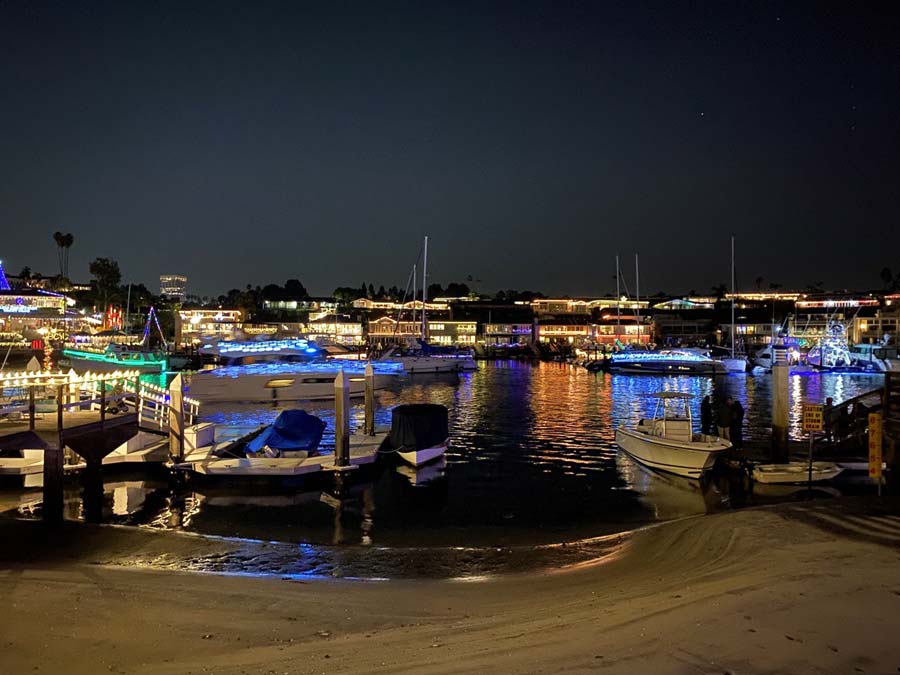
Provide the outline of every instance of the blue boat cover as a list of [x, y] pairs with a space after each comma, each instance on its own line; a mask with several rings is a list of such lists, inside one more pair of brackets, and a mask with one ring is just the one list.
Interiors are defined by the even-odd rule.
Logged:
[[305, 450], [311, 453], [315, 451], [321, 441], [326, 424], [322, 420], [299, 409], [281, 411], [274, 423], [247, 444], [247, 450], [256, 453], [265, 446], [282, 451], [300, 451]]

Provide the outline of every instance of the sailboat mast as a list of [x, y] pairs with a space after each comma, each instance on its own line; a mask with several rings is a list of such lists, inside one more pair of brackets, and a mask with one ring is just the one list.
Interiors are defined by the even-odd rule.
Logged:
[[617, 322], [616, 339], [619, 340], [620, 311], [621, 294], [620, 291], [620, 281], [619, 256], [615, 255], [616, 269], [616, 303], [617, 313], [616, 318]]
[[427, 299], [427, 264], [428, 242], [428, 236], [426, 235], [424, 239], [423, 262], [422, 291], [422, 300], [423, 306], [421, 316], [421, 332], [423, 341], [427, 339], [426, 305]]
[[734, 358], [735, 354], [735, 271], [734, 248], [734, 234], [731, 237], [731, 318], [731, 358]]
[[635, 264], [636, 286], [635, 294], [636, 296], [636, 312], [638, 332], [638, 342], [641, 342], [642, 329], [641, 327], [639, 301], [640, 300], [639, 269], [639, 258], [637, 253], [635, 253]]
[[417, 312], [415, 304], [417, 300], [417, 264], [414, 263], [412, 273], [413, 280], [412, 305], [412, 322], [414, 326], [417, 319]]

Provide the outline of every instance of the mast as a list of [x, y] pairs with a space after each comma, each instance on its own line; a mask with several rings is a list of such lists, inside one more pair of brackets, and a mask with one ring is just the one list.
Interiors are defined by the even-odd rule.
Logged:
[[417, 315], [416, 307], [415, 307], [417, 292], [417, 264], [414, 263], [412, 273], [413, 280], [412, 305], [412, 321], [413, 325], [416, 323]]
[[735, 358], [735, 270], [734, 247], [734, 235], [731, 235], [731, 242], [731, 316], [731, 358]]
[[617, 328], [616, 333], [616, 339], [619, 340], [620, 311], [621, 294], [620, 293], [620, 282], [619, 257], [617, 253], [615, 257], [616, 267], [616, 306], [617, 310], [616, 321]]
[[640, 316], [639, 299], [640, 301], [639, 284], [639, 258], [637, 253], [635, 253], [635, 264], [636, 286], [636, 306], [635, 304], [638, 330], [638, 343], [641, 343], [642, 330]]
[[423, 306], [421, 314], [421, 332], [423, 341], [427, 339], [426, 305], [427, 297], [427, 264], [428, 242], [428, 236], [426, 235], [424, 239], [423, 264], [422, 287], [422, 298]]

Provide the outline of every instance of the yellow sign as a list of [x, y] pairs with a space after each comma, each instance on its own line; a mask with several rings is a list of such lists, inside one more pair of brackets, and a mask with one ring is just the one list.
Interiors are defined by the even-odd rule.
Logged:
[[812, 404], [804, 403], [802, 411], [802, 431], [823, 431], [823, 406], [819, 404]]
[[868, 438], [869, 460], [869, 477], [880, 479], [882, 475], [882, 466], [883, 462], [882, 447], [882, 417], [881, 413], [870, 413], [868, 417]]

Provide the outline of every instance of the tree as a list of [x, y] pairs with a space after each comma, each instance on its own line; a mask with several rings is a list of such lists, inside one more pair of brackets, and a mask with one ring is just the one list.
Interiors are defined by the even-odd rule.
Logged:
[[452, 282], [446, 287], [445, 292], [448, 297], [467, 297], [470, 293], [470, 289], [467, 284], [463, 283]]
[[309, 297], [307, 290], [298, 279], [289, 279], [285, 282], [284, 287], [285, 293], [288, 299], [301, 299]]
[[58, 254], [59, 272], [61, 277], [68, 280], [68, 266], [69, 250], [74, 242], [74, 237], [71, 233], [65, 234], [58, 231], [53, 234], [53, 238], [58, 248]]
[[366, 294], [360, 295], [361, 289], [350, 287], [338, 287], [333, 291], [332, 295], [338, 304], [343, 305], [349, 305], [355, 300], [361, 297], [365, 297]]
[[711, 288], [712, 293], [714, 294], [717, 300], [722, 300], [725, 296], [728, 291], [728, 289], [726, 285], [722, 283], [716, 285]]
[[891, 271], [889, 267], [885, 267], [881, 270], [880, 277], [884, 285], [884, 290], [891, 290], [895, 282]]
[[109, 298], [116, 295], [121, 282], [121, 273], [117, 262], [111, 259], [105, 258], [96, 258], [89, 266], [89, 270], [94, 279], [94, 284], [97, 292], [103, 299], [103, 307], [105, 311]]
[[436, 283], [431, 283], [428, 287], [426, 295], [428, 299], [433, 299], [445, 295], [444, 289], [440, 284]]

